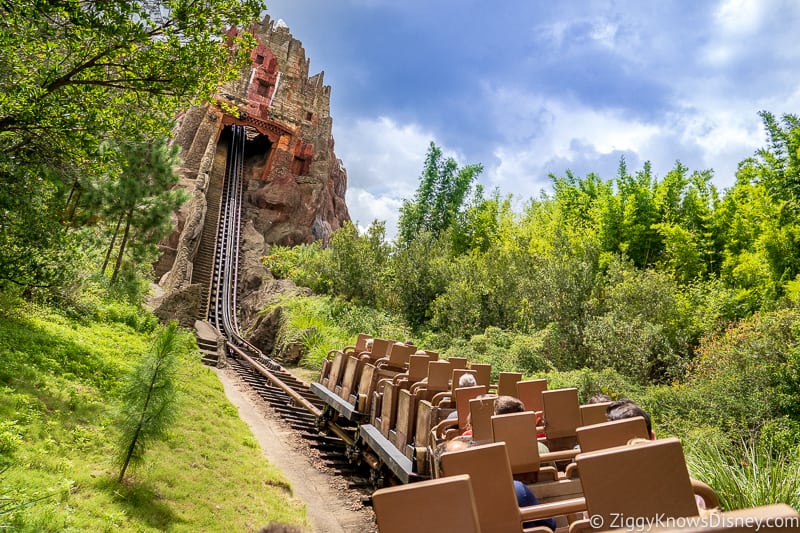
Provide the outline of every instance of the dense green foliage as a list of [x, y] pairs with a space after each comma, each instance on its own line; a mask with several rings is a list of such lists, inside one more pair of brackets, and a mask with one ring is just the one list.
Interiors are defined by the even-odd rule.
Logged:
[[[215, 373], [202, 365], [196, 347], [180, 354], [181, 367], [175, 383], [181, 394], [181, 416], [170, 426], [163, 440], [150, 443], [145, 467], [128, 473], [124, 484], [117, 483], [118, 464], [113, 461], [119, 432], [116, 407], [123, 394], [123, 377], [147, 357], [156, 319], [137, 307], [96, 296], [83, 303], [83, 315], [75, 318], [53, 309], [27, 304], [0, 292], [0, 527], [22, 532], [73, 531], [253, 531], [272, 521], [303, 524], [305, 512], [292, 495], [285, 477], [262, 458], [252, 434], [230, 404]], [[192, 334], [181, 331], [177, 333], [181, 344], [194, 345]]]
[[[0, 240], [0, 286], [15, 284], [25, 288], [44, 287], [57, 293], [83, 270], [88, 251], [95, 249], [112, 252], [117, 245], [113, 278], [125, 268], [134, 270], [152, 260], [153, 244], [161, 237], [170, 212], [183, 197], [165, 191], [175, 183], [171, 162], [163, 147], [178, 112], [192, 102], [210, 98], [221, 81], [237, 74], [242, 61], [248, 60], [251, 40], [247, 35], [223, 45], [221, 38], [230, 26], [242, 26], [256, 19], [262, 6], [259, 0], [152, 1], [87, 2], [82, 0], [24, 1], [0, 3]], [[99, 272], [103, 254], [89, 254]]]
[[[269, 264], [282, 265], [273, 272], [351, 302], [367, 304], [384, 313], [400, 316], [412, 329], [414, 341], [426, 348], [493, 364], [494, 371], [519, 370], [527, 376], [547, 377], [553, 386], [577, 386], [583, 399], [597, 392], [635, 399], [652, 413], [659, 433], [683, 436], [698, 435], [736, 447], [755, 439], [758, 447], [795, 458], [800, 442], [800, 280], [797, 262], [800, 226], [797, 210], [800, 134], [798, 119], [790, 114], [779, 119], [763, 112], [769, 145], [740, 164], [735, 185], [721, 195], [711, 183], [711, 171], [691, 171], [679, 162], [661, 179], [653, 175], [649, 164], [632, 173], [622, 159], [615, 178], [552, 176], [553, 192], [529, 201], [521, 212], [512, 211], [509, 200], [496, 192], [487, 199], [479, 187], [471, 197], [453, 193], [453, 223], [432, 230], [417, 223], [394, 243], [379, 243], [373, 235], [384, 230], [377, 223], [362, 237], [351, 226], [338, 232], [327, 249], [317, 245], [271, 249]], [[432, 170], [440, 153], [432, 146], [415, 200], [406, 204], [407, 212], [422, 209], [415, 204], [430, 196]], [[330, 348], [353, 342], [352, 338], [326, 344]], [[352, 261], [332, 260], [345, 255]]]

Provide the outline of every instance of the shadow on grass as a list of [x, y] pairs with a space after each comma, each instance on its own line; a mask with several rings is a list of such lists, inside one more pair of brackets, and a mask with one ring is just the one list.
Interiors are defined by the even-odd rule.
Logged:
[[167, 503], [162, 501], [151, 483], [143, 482], [131, 482], [127, 480], [120, 483], [111, 478], [97, 480], [97, 488], [111, 495], [114, 501], [118, 503], [132, 519], [153, 528], [164, 531], [174, 524], [185, 523], [172, 510]]

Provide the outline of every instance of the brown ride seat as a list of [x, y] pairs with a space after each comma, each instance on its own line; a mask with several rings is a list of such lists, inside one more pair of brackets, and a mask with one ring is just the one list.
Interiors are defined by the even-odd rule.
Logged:
[[498, 375], [497, 391], [498, 395], [504, 395], [517, 397], [517, 382], [522, 380], [522, 374], [517, 372], [500, 372]]
[[576, 431], [581, 424], [578, 395], [576, 387], [542, 391], [542, 397], [544, 410], [545, 428], [547, 444], [551, 451], [568, 450], [573, 448], [577, 444]]
[[364, 352], [367, 352], [367, 342], [373, 338], [372, 336], [364, 333], [359, 333], [357, 337], [355, 345], [347, 346], [342, 350], [346, 355], [354, 355], [358, 356]]
[[349, 401], [350, 395], [357, 385], [363, 367], [365, 363], [356, 355], [351, 355], [347, 357], [341, 385], [335, 388], [335, 393], [345, 400]]
[[456, 369], [467, 368], [469, 363], [467, 358], [463, 357], [454, 357], [448, 357], [448, 361], [451, 365], [451, 368]]
[[399, 450], [408, 456], [411, 452], [405, 448], [413, 440], [416, 421], [416, 415], [419, 402], [423, 400], [432, 400], [438, 394], [449, 390], [449, 375], [451, 370], [449, 361], [430, 361], [428, 365], [427, 379], [414, 384], [408, 389], [401, 389], [398, 393], [398, 399], [394, 430], [390, 432], [389, 438]]
[[372, 498], [377, 524], [381, 533], [399, 533], [422, 532], [439, 533], [451, 531], [462, 533], [480, 533], [481, 529], [477, 514], [473, 489], [468, 475], [459, 475], [449, 477], [380, 489], [373, 493]]
[[649, 440], [650, 436], [647, 430], [646, 423], [643, 417], [636, 417], [580, 427], [577, 430], [577, 437], [581, 452], [589, 452], [624, 445], [628, 443], [631, 439], [638, 438]]
[[322, 383], [326, 388], [332, 392], [335, 392], [336, 387], [340, 385], [340, 382], [347, 359], [344, 353], [340, 351], [335, 351], [332, 361], [329, 368], [329, 372], [327, 378], [323, 379]]
[[[523, 532], [522, 522], [561, 516], [582, 511], [586, 508], [584, 498], [576, 498], [521, 508], [517, 504], [512, 475], [505, 443], [501, 442], [474, 447], [459, 451], [446, 453], [441, 456], [442, 467], [446, 476], [469, 474], [472, 485], [481, 531], [485, 533]], [[449, 509], [455, 504], [447, 504]], [[550, 531], [544, 527], [541, 531]]]
[[516, 395], [519, 400], [523, 402], [527, 411], [541, 412], [544, 411], [542, 393], [547, 390], [547, 379], [537, 379], [533, 380], [518, 381], [516, 384]]
[[606, 414], [607, 408], [612, 402], [601, 402], [599, 403], [580, 405], [581, 425], [586, 426], [603, 423], [609, 421]]
[[469, 369], [475, 371], [476, 375], [476, 380], [478, 385], [483, 385], [489, 388], [491, 384], [491, 364], [485, 363], [470, 363]]
[[496, 396], [480, 398], [470, 400], [469, 405], [473, 441], [479, 444], [483, 444], [493, 442], [493, 432], [491, 419], [494, 415]]
[[491, 416], [491, 420], [494, 442], [505, 442], [507, 448], [511, 469], [515, 479], [519, 479], [527, 483], [532, 483], [544, 480], [558, 480], [558, 472], [554, 466], [542, 466], [538, 445], [536, 423], [536, 415], [531, 411]]
[[[598, 522], [601, 518], [605, 527], [593, 529], [588, 519], [575, 522], [571, 525], [570, 532], [593, 530], [614, 529], [613, 524], [621, 517], [628, 519], [653, 519], [657, 517], [687, 517], [698, 516], [699, 512], [694, 495], [696, 490], [688, 472], [680, 441], [674, 437], [639, 444], [622, 446], [579, 454], [576, 459], [581, 479], [588, 515]], [[715, 507], [718, 503], [715, 498], [707, 503]]]

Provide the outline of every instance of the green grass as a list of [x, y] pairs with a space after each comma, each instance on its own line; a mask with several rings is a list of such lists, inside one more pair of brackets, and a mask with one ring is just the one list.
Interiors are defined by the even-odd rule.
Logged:
[[125, 484], [115, 482], [120, 467], [112, 462], [115, 439], [115, 396], [120, 377], [149, 348], [149, 336], [136, 330], [140, 326], [114, 304], [114, 313], [98, 313], [89, 318], [68, 318], [50, 309], [17, 303], [0, 311], [0, 468], [9, 467], [0, 474], [0, 526], [17, 531], [192, 531], [256, 531], [273, 520], [307, 526], [304, 505], [293, 497], [284, 475], [263, 458], [249, 428], [239, 419], [237, 411], [226, 399], [221, 384], [213, 371], [201, 365], [196, 349], [186, 355], [187, 365], [181, 376], [181, 403], [179, 419], [164, 441], [152, 444], [141, 467], [128, 473]]
[[724, 510], [740, 509], [776, 503], [785, 503], [796, 509], [800, 508], [800, 457], [796, 451], [790, 454], [755, 441], [733, 445], [727, 445], [720, 441], [707, 440], [703, 446], [695, 446], [687, 456], [687, 463], [693, 476], [704, 481], [713, 487], [720, 500], [720, 507]]

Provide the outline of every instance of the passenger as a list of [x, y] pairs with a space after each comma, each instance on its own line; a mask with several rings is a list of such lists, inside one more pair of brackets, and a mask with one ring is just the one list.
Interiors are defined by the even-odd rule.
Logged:
[[459, 388], [477, 386], [477, 382], [474, 375], [471, 373], [465, 373], [460, 376], [458, 386]]
[[655, 434], [652, 429], [651, 418], [641, 407], [631, 400], [626, 399], [613, 402], [606, 408], [606, 415], [608, 420], [613, 421], [637, 417], [640, 416], [644, 418], [646, 424], [646, 428], [651, 440], [655, 440]]
[[[441, 464], [441, 457], [444, 453], [460, 451], [473, 446], [478, 446], [470, 437], [460, 436], [440, 444], [437, 448], [436, 456], [440, 478], [446, 475], [443, 470]], [[514, 487], [517, 500], [518, 506], [525, 507], [539, 504], [538, 500], [531, 490], [522, 482], [514, 480]], [[554, 518], [550, 518], [540, 520], [524, 522], [522, 525], [524, 529], [540, 526], [544, 526], [554, 531], [556, 528], [556, 522]]]
[[[460, 376], [458, 384], [458, 388], [476, 386], [477, 384], [476, 380], [473, 374], [469, 373], [465, 373]], [[457, 411], [452, 411], [447, 417], [447, 419], [458, 419], [458, 415]]]

